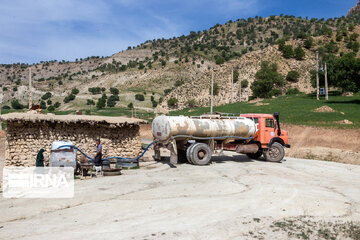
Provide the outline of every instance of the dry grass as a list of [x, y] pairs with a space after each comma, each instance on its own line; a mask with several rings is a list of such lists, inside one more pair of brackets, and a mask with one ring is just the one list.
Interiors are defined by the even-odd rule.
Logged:
[[360, 165], [360, 154], [359, 150], [360, 142], [360, 129], [342, 129], [314, 127], [283, 124], [283, 129], [287, 130], [289, 134], [289, 141], [292, 146], [292, 148], [286, 151], [288, 156], [293, 157], [311, 159], [315, 159], [340, 162]]
[[328, 128], [316, 127], [302, 126], [286, 124], [282, 124], [282, 128], [289, 132], [289, 139], [290, 143], [294, 148], [305, 147], [317, 147], [334, 148], [338, 149], [354, 151], [354, 152], [359, 151], [360, 141], [360, 129], [342, 129]]

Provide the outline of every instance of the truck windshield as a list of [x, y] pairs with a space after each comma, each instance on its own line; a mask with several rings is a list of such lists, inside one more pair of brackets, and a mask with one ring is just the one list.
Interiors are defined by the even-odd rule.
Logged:
[[266, 119], [266, 127], [270, 128], [274, 128], [274, 119]]

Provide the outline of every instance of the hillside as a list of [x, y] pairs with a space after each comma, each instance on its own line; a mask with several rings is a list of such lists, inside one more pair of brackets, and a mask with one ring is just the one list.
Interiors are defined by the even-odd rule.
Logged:
[[[355, 51], [359, 57], [358, 48], [348, 44], [352, 41], [360, 42], [360, 37], [355, 33], [360, 33], [360, 18], [356, 13], [347, 18], [321, 19], [306, 19], [283, 15], [264, 18], [260, 17], [230, 21], [223, 25], [217, 24], [208, 30], [200, 32], [192, 32], [188, 35], [175, 38], [152, 40], [109, 57], [91, 57], [73, 62], [53, 61], [30, 65], [22, 64], [0, 65], [0, 81], [4, 94], [4, 105], [10, 106], [10, 100], [19, 99], [22, 104], [26, 104], [28, 92], [27, 82], [29, 67], [32, 71], [35, 103], [40, 102], [43, 95], [47, 92], [51, 93], [50, 101], [45, 102], [46, 108], [59, 101], [58, 110], [70, 110], [95, 108], [91, 105], [87, 106], [88, 100], [98, 101], [104, 92], [109, 97], [111, 87], [120, 90], [115, 101], [117, 107], [127, 108], [128, 104], [133, 103], [136, 108], [148, 111], [165, 112], [170, 110], [167, 101], [173, 97], [178, 101], [173, 108], [177, 109], [192, 106], [207, 106], [209, 102], [209, 90], [212, 73], [220, 91], [214, 101], [216, 105], [248, 100], [252, 93], [250, 87], [255, 79], [255, 73], [259, 70], [262, 60], [277, 64], [279, 71], [285, 78], [291, 69], [301, 74], [297, 83], [288, 83], [281, 89], [284, 94], [288, 88], [296, 88], [305, 93], [313, 91], [310, 80], [310, 71], [315, 69], [314, 51], [318, 50], [322, 54], [331, 53], [338, 56]], [[276, 43], [279, 39], [283, 39], [294, 48], [301, 46], [305, 54], [302, 59], [286, 58]], [[232, 68], [239, 73], [236, 82], [231, 86]], [[80, 91], [64, 102], [65, 97], [70, 96], [73, 87]], [[135, 100], [135, 94], [144, 95], [144, 101]], [[100, 88], [101, 91], [90, 93], [88, 88]], [[240, 100], [240, 84], [248, 81], [248, 86], [242, 85]]]

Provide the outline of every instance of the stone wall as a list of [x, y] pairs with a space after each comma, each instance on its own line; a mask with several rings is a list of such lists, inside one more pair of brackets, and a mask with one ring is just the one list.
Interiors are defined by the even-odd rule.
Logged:
[[125, 124], [121, 126], [111, 126], [106, 124], [68, 123], [44, 121], [46, 122], [35, 122], [10, 121], [7, 123], [6, 144], [6, 155], [5, 166], [34, 166], [37, 154], [41, 147], [45, 149], [44, 157], [48, 162], [51, 152], [51, 146], [53, 142], [63, 140], [71, 142], [80, 149], [89, 155], [95, 155], [96, 151], [96, 145], [95, 140], [100, 137], [103, 148], [103, 157], [118, 156], [133, 158], [138, 156], [141, 152], [141, 144], [139, 131], [140, 127], [136, 124]]

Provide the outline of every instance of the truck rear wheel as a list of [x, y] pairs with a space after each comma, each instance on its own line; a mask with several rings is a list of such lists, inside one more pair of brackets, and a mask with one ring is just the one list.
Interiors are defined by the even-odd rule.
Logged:
[[192, 161], [190, 156], [191, 150], [192, 149], [195, 144], [196, 146], [196, 143], [194, 143], [190, 145], [187, 149], [186, 153], [186, 157], [187, 159], [190, 164], [194, 164]]
[[206, 165], [210, 162], [212, 155], [210, 147], [206, 144], [202, 143], [196, 143], [195, 145], [191, 147], [189, 154], [189, 157], [191, 161], [194, 165]]
[[262, 156], [263, 152], [264, 151], [260, 150], [256, 153], [250, 153], [246, 154], [248, 157], [252, 159], [256, 159], [256, 160], [260, 158]]
[[283, 146], [279, 143], [276, 142], [272, 144], [272, 145], [268, 150], [264, 152], [264, 156], [266, 161], [275, 162], [281, 162], [283, 159], [285, 155], [285, 151]]

